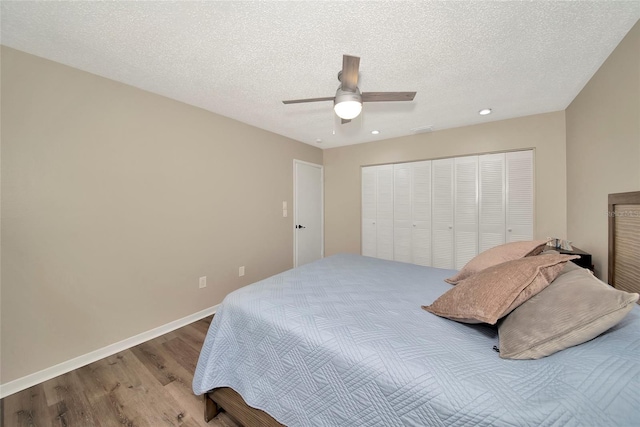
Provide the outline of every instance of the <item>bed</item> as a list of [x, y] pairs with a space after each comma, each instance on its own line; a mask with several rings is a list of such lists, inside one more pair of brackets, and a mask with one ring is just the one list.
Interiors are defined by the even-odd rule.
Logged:
[[[467, 426], [637, 425], [640, 419], [640, 308], [635, 306], [621, 322], [598, 338], [538, 360], [502, 360], [494, 349], [499, 343], [495, 326], [464, 324], [441, 318], [419, 308], [430, 303], [452, 287], [443, 280], [456, 272], [443, 270], [343, 253], [288, 271], [230, 293], [214, 318], [201, 353], [194, 380], [194, 393], [204, 395], [206, 420], [212, 417], [222, 408], [244, 425], [333, 426]], [[618, 245], [614, 235], [612, 253], [618, 260], [625, 259], [628, 248], [636, 248], [635, 243]]]

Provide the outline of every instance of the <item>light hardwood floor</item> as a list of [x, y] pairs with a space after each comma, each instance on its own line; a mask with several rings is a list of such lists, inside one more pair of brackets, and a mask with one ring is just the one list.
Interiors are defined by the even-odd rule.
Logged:
[[46, 427], [50, 426], [71, 427], [108, 427], [112, 426], [141, 427], [181, 426], [238, 427], [236, 423], [223, 412], [208, 424], [204, 422], [202, 397], [193, 395], [191, 385], [199, 353], [212, 317], [208, 317], [157, 338], [2, 399], [2, 425], [8, 427]]

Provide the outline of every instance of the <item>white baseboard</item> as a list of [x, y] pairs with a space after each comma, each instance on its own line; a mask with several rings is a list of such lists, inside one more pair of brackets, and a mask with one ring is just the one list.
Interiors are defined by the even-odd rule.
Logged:
[[0, 399], [5, 397], [81, 367], [130, 348], [187, 325], [215, 313], [220, 304], [211, 307], [145, 332], [72, 359], [34, 373], [0, 385]]

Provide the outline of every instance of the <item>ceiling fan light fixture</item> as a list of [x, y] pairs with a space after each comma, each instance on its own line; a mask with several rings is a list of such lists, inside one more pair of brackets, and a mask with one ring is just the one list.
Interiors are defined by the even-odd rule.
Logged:
[[349, 120], [356, 118], [361, 112], [362, 108], [362, 104], [357, 101], [343, 101], [335, 104], [334, 109], [335, 113], [342, 119]]
[[359, 91], [353, 92], [345, 91], [338, 89], [334, 102], [334, 111], [341, 119], [350, 120], [358, 116], [362, 110], [362, 98]]
[[334, 101], [334, 113], [341, 119], [341, 124], [349, 123], [353, 119], [359, 116], [362, 111], [362, 107], [363, 102], [382, 102], [405, 101], [413, 101], [417, 92], [366, 92], [362, 95], [358, 87], [359, 68], [360, 58], [355, 56], [347, 55], [343, 55], [343, 64], [342, 69], [338, 74], [338, 78], [340, 85], [337, 90], [335, 97], [330, 97], [299, 99], [287, 100], [281, 101], [285, 104], [292, 104], [314, 102]]

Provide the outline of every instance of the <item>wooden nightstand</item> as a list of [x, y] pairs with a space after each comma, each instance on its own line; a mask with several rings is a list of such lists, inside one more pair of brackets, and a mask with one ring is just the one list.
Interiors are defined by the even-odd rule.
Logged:
[[587, 268], [593, 271], [592, 255], [581, 250], [573, 245], [573, 250], [570, 251], [559, 248], [549, 248], [557, 251], [562, 254], [574, 255], [578, 255], [581, 257], [571, 261], [583, 268]]

